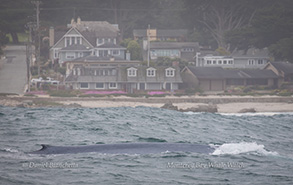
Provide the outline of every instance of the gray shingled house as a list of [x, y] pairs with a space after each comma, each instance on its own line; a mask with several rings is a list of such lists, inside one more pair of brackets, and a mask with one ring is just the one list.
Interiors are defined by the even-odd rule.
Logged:
[[219, 67], [185, 67], [182, 71], [181, 77], [186, 88], [193, 88], [197, 86], [201, 88], [202, 90], [207, 91], [221, 91], [225, 90], [230, 86], [250, 86], [261, 85], [265, 86], [278, 87], [278, 76], [270, 70], [252, 69], [226, 69]]
[[78, 58], [87, 56], [91, 54], [99, 57], [112, 56], [118, 59], [125, 59], [125, 54], [126, 48], [117, 45], [119, 38], [119, 30], [117, 25], [113, 25], [105, 21], [82, 21], [79, 17], [76, 23], [73, 19], [68, 26], [68, 30], [65, 32], [58, 32], [53, 29], [55, 28], [50, 28], [49, 34], [50, 38], [50, 58], [53, 62], [57, 61], [61, 64], [66, 61], [70, 61]]
[[293, 64], [288, 62], [269, 62], [264, 68], [264, 69], [271, 70], [277, 75], [281, 78], [280, 84], [283, 82], [293, 82]]
[[180, 69], [177, 67], [151, 67], [139, 66], [137, 62], [132, 61], [132, 65], [127, 61], [124, 65], [122, 61], [117, 62], [101, 61], [96, 63], [88, 62], [86, 66], [85, 63], [77, 63], [69, 62], [68, 64], [70, 69], [68, 74], [65, 80], [65, 84], [69, 87], [73, 89], [80, 89], [103, 90], [122, 90], [131, 93], [141, 90], [177, 90], [179, 86], [182, 81], [180, 73]]
[[198, 59], [196, 62], [196, 66], [199, 67], [213, 67], [234, 68], [241, 68], [262, 69], [270, 60], [268, 49], [259, 49], [251, 48], [246, 51], [242, 50], [232, 52], [232, 54], [227, 56], [209, 55], [203, 53], [203, 54], [199, 55]]

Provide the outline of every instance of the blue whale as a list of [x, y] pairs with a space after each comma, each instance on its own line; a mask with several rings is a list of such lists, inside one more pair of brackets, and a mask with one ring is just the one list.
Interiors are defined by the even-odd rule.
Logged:
[[215, 149], [207, 145], [194, 144], [186, 143], [157, 143], [151, 142], [149, 143], [131, 143], [109, 144], [86, 145], [76, 146], [60, 146], [42, 145], [42, 148], [40, 150], [29, 153], [30, 154], [39, 154], [43, 155], [60, 154], [73, 154], [80, 153], [95, 152], [105, 154], [154, 154], [166, 152], [178, 152], [199, 153], [208, 154], [213, 152]]

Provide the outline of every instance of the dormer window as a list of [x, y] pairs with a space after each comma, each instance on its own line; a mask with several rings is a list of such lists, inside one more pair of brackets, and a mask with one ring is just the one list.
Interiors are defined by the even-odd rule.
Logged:
[[166, 78], [167, 77], [174, 77], [175, 75], [175, 69], [171, 68], [167, 68], [165, 71]]
[[155, 77], [156, 75], [156, 69], [154, 68], [148, 68], [147, 71], [147, 77]]
[[135, 77], [137, 74], [137, 69], [132, 67], [130, 68], [128, 68], [127, 71], [128, 77]]

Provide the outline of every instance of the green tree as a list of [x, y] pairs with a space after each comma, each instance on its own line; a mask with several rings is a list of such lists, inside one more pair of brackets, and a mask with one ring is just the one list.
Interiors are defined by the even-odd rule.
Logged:
[[8, 34], [11, 34], [12, 40], [13, 38], [13, 43], [17, 43], [19, 42], [18, 38], [17, 33], [24, 32], [25, 30], [25, 25], [27, 21], [27, 17], [33, 13], [32, 5], [29, 0], [16, 0], [12, 1], [8, 0], [2, 0], [0, 4], [0, 28], [1, 32]]
[[141, 52], [142, 50], [140, 46], [137, 42], [138, 41], [132, 40], [130, 41], [129, 42], [127, 48], [127, 49], [130, 53], [131, 55], [131, 59], [134, 60], [141, 60], [142, 58], [142, 54]]
[[227, 34], [227, 40], [238, 49], [247, 49], [251, 47], [262, 48], [268, 47], [270, 52], [276, 60], [288, 60], [293, 62], [293, 55], [292, 51], [293, 43], [293, 35], [292, 37], [293, 29], [293, 10], [292, 12], [293, 5], [293, 1], [288, 0], [276, 1], [272, 0], [268, 0], [266, 5], [258, 11], [252, 20], [250, 26], [240, 29], [236, 30]]

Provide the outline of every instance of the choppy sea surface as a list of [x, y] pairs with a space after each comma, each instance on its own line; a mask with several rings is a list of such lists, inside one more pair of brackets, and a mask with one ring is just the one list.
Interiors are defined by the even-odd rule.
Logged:
[[[293, 184], [293, 113], [226, 114], [196, 113], [185, 113], [155, 108], [140, 107], [100, 108], [22, 108], [0, 107], [0, 184], [44, 184], [48, 185], [55, 184], [168, 184]], [[49, 155], [32, 155], [27, 153], [40, 149], [42, 144], [65, 146], [122, 143], [130, 143], [149, 142], [192, 143], [209, 145], [215, 148], [214, 153], [204, 154], [177, 152], [178, 153], [167, 152], [156, 154], [137, 155], [88, 153]]]

